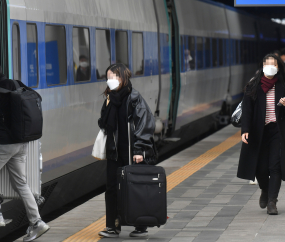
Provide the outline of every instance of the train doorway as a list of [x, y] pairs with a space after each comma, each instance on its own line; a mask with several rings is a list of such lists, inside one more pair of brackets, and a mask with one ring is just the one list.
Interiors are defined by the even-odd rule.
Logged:
[[180, 52], [179, 35], [179, 28], [178, 21], [176, 13], [174, 1], [173, 0], [169, 0], [167, 3], [169, 17], [171, 30], [170, 36], [172, 44], [172, 54], [171, 52], [172, 60], [172, 87], [170, 103], [169, 116], [169, 121], [168, 125], [167, 136], [168, 136], [172, 135], [175, 130], [175, 127], [177, 115], [179, 101], [180, 89], [180, 60], [179, 56]]
[[8, 78], [9, 73], [8, 72], [8, 45], [7, 20], [7, 7], [6, 0], [0, 0], [0, 65], [2, 69], [3, 74], [5, 74]]

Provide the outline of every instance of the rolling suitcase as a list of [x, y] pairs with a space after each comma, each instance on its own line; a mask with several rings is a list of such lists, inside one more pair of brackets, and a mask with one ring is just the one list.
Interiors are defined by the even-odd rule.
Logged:
[[[28, 154], [26, 164], [27, 183], [29, 186], [39, 206], [43, 201], [43, 198], [39, 195], [41, 195], [41, 183], [42, 163], [42, 159], [40, 151], [40, 143], [37, 139], [36, 141], [33, 141], [29, 142], [28, 147]], [[0, 171], [0, 196], [7, 199], [20, 199], [20, 198], [17, 192], [12, 188], [9, 177], [9, 173], [5, 165]]]
[[166, 223], [167, 217], [166, 183], [166, 176], [164, 168], [157, 166], [135, 164], [119, 168], [118, 167], [117, 176], [118, 185], [117, 189], [118, 201], [118, 221], [116, 221], [116, 226], [128, 225], [131, 226], [146, 226], [151, 227], [156, 226], [160, 226]]
[[[117, 173], [117, 190], [118, 218], [115, 224], [118, 227], [123, 225], [136, 226], [146, 226], [151, 227], [156, 226], [160, 226], [166, 223], [167, 219], [166, 176], [164, 168], [158, 166], [139, 164], [132, 165], [131, 146], [130, 141], [129, 143], [129, 164], [130, 165], [118, 168]], [[131, 140], [130, 133], [130, 123], [128, 123], [128, 128], [129, 140]]]

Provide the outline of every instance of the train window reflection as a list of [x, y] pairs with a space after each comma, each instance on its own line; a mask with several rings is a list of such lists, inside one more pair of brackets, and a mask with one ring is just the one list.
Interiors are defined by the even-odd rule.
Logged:
[[212, 42], [212, 63], [213, 67], [217, 67], [218, 65], [218, 52], [217, 39], [214, 39], [213, 37]]
[[143, 43], [143, 34], [141, 33], [132, 33], [132, 59], [133, 71], [134, 75], [143, 75], [144, 73], [144, 62]]
[[237, 40], [235, 42], [235, 55], [236, 59], [235, 57], [236, 61], [236, 64], [239, 64], [240, 63], [240, 59], [239, 54], [240, 54], [239, 47], [240, 42], [241, 41]]
[[122, 63], [129, 67], [128, 58], [128, 39], [127, 32], [125, 31], [116, 31], [115, 35], [116, 53], [116, 62], [118, 63]]
[[186, 66], [187, 70], [194, 70], [195, 68], [195, 56], [196, 58], [195, 51], [195, 37], [193, 37], [189, 36], [188, 39], [188, 49], [185, 50], [185, 58], [187, 62], [186, 61]]
[[13, 79], [17, 80], [21, 80], [21, 63], [20, 44], [20, 34], [19, 25], [17, 24], [13, 24], [12, 31], [12, 38], [13, 56]]
[[235, 64], [235, 40], [231, 39], [233, 40], [229, 40], [230, 44], [230, 63], [231, 65]]
[[181, 65], [181, 71], [183, 72], [185, 71], [184, 56], [184, 40], [182, 36], [180, 36], [180, 45], [181, 45], [180, 49], [181, 53], [180, 54], [181, 62], [180, 67]]
[[66, 52], [66, 40], [65, 27], [56, 25], [46, 25], [45, 30], [45, 40], [46, 62], [46, 76], [47, 84], [50, 85], [64, 84], [67, 80], [67, 66], [66, 59], [67, 61]]
[[245, 57], [244, 46], [244, 42], [242, 39], [240, 42], [240, 58], [241, 64], [244, 64], [245, 62]]
[[203, 39], [202, 37], [198, 37], [196, 38], [197, 52], [197, 69], [202, 69], [204, 66], [204, 55], [203, 51], [204, 47], [202, 46], [204, 46]]
[[90, 80], [91, 76], [90, 59], [90, 44], [89, 29], [87, 28], [74, 27], [72, 35], [73, 35], [73, 59], [74, 71], [75, 81], [77, 82], [86, 81]]
[[211, 42], [210, 38], [205, 38], [205, 67], [207, 68], [211, 67]]
[[110, 37], [110, 30], [96, 29], [96, 73], [97, 79], [106, 79], [106, 74], [105, 72], [108, 67], [111, 63], [111, 56]]
[[224, 60], [223, 62], [224, 57], [223, 50], [223, 39], [218, 39], [219, 45], [218, 43], [219, 51], [219, 66], [223, 66], [224, 64]]
[[38, 83], [38, 49], [37, 32], [37, 28], [36, 24], [32, 24], [28, 23], [27, 26], [27, 58], [28, 78], [28, 86], [31, 87], [37, 87]]

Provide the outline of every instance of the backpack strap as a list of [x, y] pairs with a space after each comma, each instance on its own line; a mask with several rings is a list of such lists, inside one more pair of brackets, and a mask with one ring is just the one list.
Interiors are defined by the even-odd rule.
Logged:
[[[0, 88], [0, 93], [6, 94], [9, 93], [14, 92], [12, 91], [4, 88]], [[16, 90], [20, 88], [21, 88], [21, 87], [17, 81], [9, 79], [9, 80], [13, 82], [16, 88]]]
[[0, 93], [7, 94], [7, 93], [11, 93], [12, 91], [7, 89], [1, 88], [0, 89]]
[[16, 88], [16, 90], [20, 88], [21, 88], [21, 87], [18, 82], [18, 81], [13, 80], [11, 79], [13, 82]]

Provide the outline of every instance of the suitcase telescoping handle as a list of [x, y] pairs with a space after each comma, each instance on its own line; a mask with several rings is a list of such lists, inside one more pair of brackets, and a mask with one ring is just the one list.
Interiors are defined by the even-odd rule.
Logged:
[[133, 164], [132, 163], [131, 150], [131, 146], [130, 131], [131, 131], [130, 128], [130, 122], [128, 122], [128, 133], [129, 147], [129, 165]]

